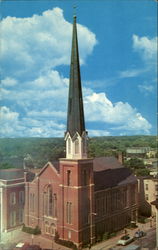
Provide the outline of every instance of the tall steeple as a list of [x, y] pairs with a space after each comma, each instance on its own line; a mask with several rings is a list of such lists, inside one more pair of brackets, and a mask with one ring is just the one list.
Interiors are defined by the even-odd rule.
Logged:
[[78, 44], [77, 33], [76, 16], [74, 16], [73, 19], [73, 27], [72, 40], [71, 61], [70, 69], [69, 90], [68, 103], [67, 124], [67, 130], [65, 135], [66, 145], [66, 158], [87, 158], [87, 133], [85, 130], [84, 112], [83, 105], [82, 90], [81, 83], [80, 68], [79, 57]]

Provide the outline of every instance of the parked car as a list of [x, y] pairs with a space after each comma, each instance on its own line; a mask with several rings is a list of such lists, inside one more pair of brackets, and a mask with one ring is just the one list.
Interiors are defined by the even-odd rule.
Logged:
[[121, 237], [121, 238], [117, 243], [117, 245], [123, 245], [124, 246], [132, 242], [134, 239], [133, 237], [129, 236], [129, 234], [127, 234]]
[[140, 238], [145, 236], [147, 234], [143, 231], [136, 231], [134, 237], [136, 239]]
[[24, 250], [43, 250], [39, 247], [41, 246], [35, 245], [31, 245], [28, 243], [24, 243], [20, 242], [16, 245], [15, 249]]

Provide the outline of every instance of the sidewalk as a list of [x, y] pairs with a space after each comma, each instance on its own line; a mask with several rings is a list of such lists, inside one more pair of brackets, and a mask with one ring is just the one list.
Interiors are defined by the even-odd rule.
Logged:
[[70, 250], [70, 248], [56, 244], [53, 240], [46, 238], [40, 235], [34, 235], [32, 238], [32, 235], [21, 231], [21, 229], [17, 230], [16, 230], [9, 233], [7, 234], [6, 232], [6, 238], [2, 245], [4, 245], [4, 248], [0, 247], [0, 250], [2, 249], [9, 250], [13, 250], [15, 247], [19, 242], [26, 243], [34, 244], [39, 245], [42, 249], [59, 250]]

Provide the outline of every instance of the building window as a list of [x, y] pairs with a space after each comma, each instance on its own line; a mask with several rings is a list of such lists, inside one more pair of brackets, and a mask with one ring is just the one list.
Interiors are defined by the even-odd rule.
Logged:
[[122, 194], [122, 206], [123, 208], [127, 207], [127, 189], [125, 189], [127, 188], [123, 189]]
[[148, 184], [145, 185], [145, 190], [148, 190]]
[[131, 188], [131, 203], [132, 205], [136, 203], [136, 198], [135, 185], [132, 185]]
[[155, 187], [155, 191], [158, 191], [158, 184], [156, 184]]
[[68, 142], [68, 154], [71, 154], [71, 139], [69, 137]]
[[149, 200], [149, 195], [147, 194], [145, 194], [145, 199], [148, 200]]
[[83, 172], [83, 185], [87, 185], [87, 170], [84, 169]]
[[66, 222], [69, 224], [73, 223], [72, 222], [72, 203], [71, 202], [67, 202], [66, 207]]
[[10, 213], [10, 226], [12, 227], [16, 225], [16, 211], [12, 210]]
[[70, 186], [71, 176], [71, 171], [69, 169], [67, 172], [67, 186]]
[[77, 138], [75, 141], [75, 154], [78, 154], [79, 152], [79, 140]]
[[50, 231], [51, 235], [55, 236], [56, 230], [55, 224], [53, 222], [50, 227]]
[[45, 222], [45, 233], [48, 234], [50, 233], [50, 229], [49, 224], [48, 222]]
[[54, 192], [53, 191], [51, 186], [49, 186], [48, 185], [47, 190], [48, 191], [44, 192], [44, 198], [43, 196], [44, 202], [44, 215], [47, 216], [53, 217], [57, 217], [57, 195], [52, 193]]
[[32, 193], [30, 193], [30, 211], [33, 212], [34, 212], [35, 206], [35, 195]]
[[11, 193], [10, 194], [10, 204], [12, 205], [16, 204], [16, 194], [17, 193], [13, 192]]
[[69, 229], [68, 234], [68, 239], [71, 239], [71, 231]]
[[19, 204], [24, 204], [24, 191], [20, 191], [19, 194]]
[[52, 215], [53, 217], [57, 217], [57, 196], [55, 193], [53, 196], [53, 208]]
[[83, 153], [86, 153], [86, 139], [84, 137], [82, 141], [83, 149]]
[[24, 211], [23, 209], [19, 209], [19, 215], [18, 213], [19, 220], [19, 224], [22, 224], [23, 223], [23, 219]]
[[48, 189], [48, 216], [52, 216], [53, 214], [52, 215], [53, 211], [53, 200], [52, 193], [52, 189], [50, 186]]

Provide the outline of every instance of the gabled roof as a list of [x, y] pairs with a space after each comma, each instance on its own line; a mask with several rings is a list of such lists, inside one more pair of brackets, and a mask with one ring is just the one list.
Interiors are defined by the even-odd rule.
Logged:
[[52, 166], [51, 167], [58, 175], [59, 173], [59, 162], [57, 161], [55, 162], [48, 162], [41, 170], [38, 174], [37, 176], [40, 176], [45, 170], [48, 166]]
[[19, 179], [24, 178], [24, 170], [22, 169], [1, 169], [0, 172], [0, 179], [5, 180]]
[[81, 137], [82, 134], [85, 129], [84, 115], [83, 104], [82, 94], [81, 83], [80, 70], [79, 57], [78, 46], [77, 33], [76, 20], [76, 16], [74, 16], [73, 27], [72, 43], [71, 58], [70, 74], [69, 87], [68, 105], [67, 122], [67, 131], [65, 132], [70, 132], [69, 133], [72, 138], [77, 131]]
[[112, 188], [118, 186], [127, 184], [131, 183], [135, 183], [137, 180], [137, 179], [132, 173], [130, 169], [121, 167], [123, 168], [117, 168], [104, 170], [102, 171], [94, 172], [94, 177], [95, 191], [104, 190], [102, 189]]

